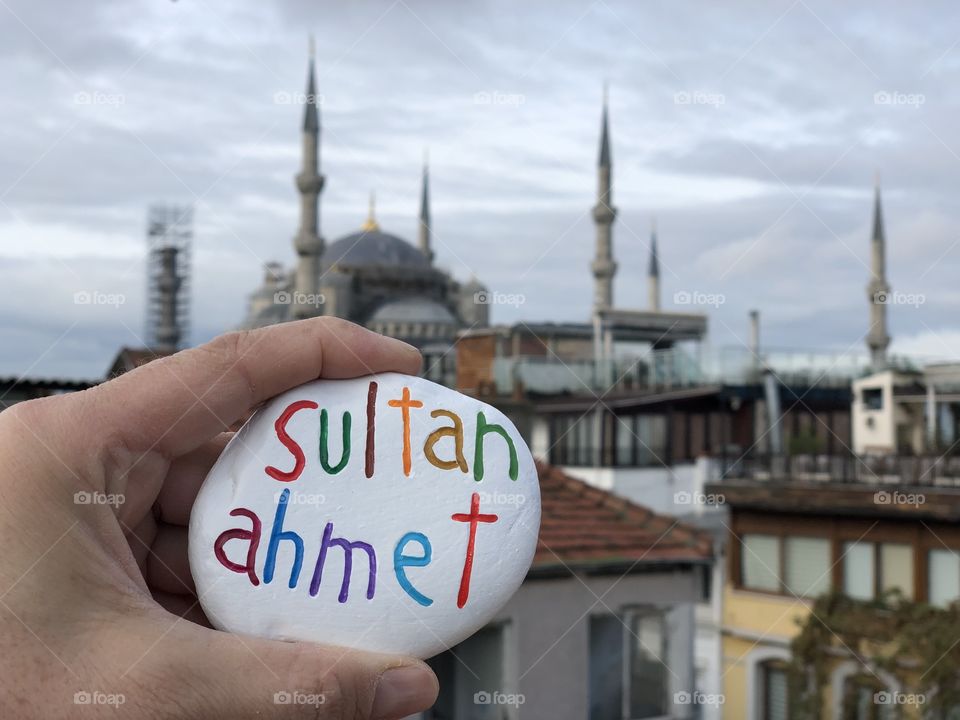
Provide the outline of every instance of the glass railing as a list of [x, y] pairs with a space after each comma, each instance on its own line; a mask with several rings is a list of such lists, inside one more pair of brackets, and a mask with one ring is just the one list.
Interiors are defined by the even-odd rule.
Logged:
[[[852, 380], [870, 373], [869, 358], [864, 354], [827, 351], [774, 350], [764, 352], [759, 359], [744, 347], [726, 347], [693, 349], [676, 347], [633, 356], [619, 356], [611, 360], [596, 362], [591, 359], [562, 359], [555, 355], [506, 357], [494, 359], [494, 378], [498, 392], [509, 395], [519, 386], [526, 391], [539, 394], [554, 394], [639, 389], [672, 389], [715, 384], [737, 385], [758, 382], [764, 370], [771, 370], [785, 386], [847, 387]], [[935, 359], [897, 356], [890, 359], [891, 368], [901, 370], [917, 370]]]
[[927, 486], [960, 487], [960, 455], [896, 456], [816, 455], [812, 454], [784, 455], [756, 454], [742, 456], [732, 453], [719, 458], [719, 480], [749, 480], [765, 482], [792, 482], [857, 484], [894, 487]]

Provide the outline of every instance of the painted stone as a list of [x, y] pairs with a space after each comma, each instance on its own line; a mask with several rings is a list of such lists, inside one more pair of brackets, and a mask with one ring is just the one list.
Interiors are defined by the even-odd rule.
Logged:
[[302, 640], [428, 658], [465, 639], [491, 620], [521, 584], [534, 556], [540, 521], [539, 483], [531, 454], [511, 421], [495, 408], [424, 379], [392, 373], [351, 380], [319, 380], [288, 391], [261, 407], [232, 439], [205, 480], [192, 511], [189, 533], [189, 558], [201, 605], [215, 627], [229, 631], [287, 640]]

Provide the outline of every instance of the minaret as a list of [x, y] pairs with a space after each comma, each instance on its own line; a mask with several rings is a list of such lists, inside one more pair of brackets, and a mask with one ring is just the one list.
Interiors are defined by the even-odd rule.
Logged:
[[656, 220], [654, 219], [651, 224], [651, 235], [650, 254], [647, 279], [648, 279], [648, 303], [650, 311], [660, 311], [660, 275], [657, 242], [657, 235]]
[[593, 216], [596, 227], [596, 241], [595, 258], [591, 264], [591, 268], [595, 281], [594, 310], [613, 307], [613, 278], [618, 265], [613, 261], [611, 228], [617, 213], [612, 203], [610, 141], [609, 142], [607, 90], [604, 86], [604, 92], [598, 170], [598, 195], [597, 202], [593, 209]]
[[435, 254], [431, 247], [431, 224], [429, 204], [429, 180], [428, 159], [425, 153], [422, 180], [422, 191], [419, 221], [419, 228], [418, 245], [420, 250], [431, 265]]
[[320, 174], [319, 149], [320, 122], [316, 91], [314, 60], [314, 41], [311, 35], [302, 142], [302, 169], [294, 178], [301, 197], [301, 211], [300, 226], [294, 242], [298, 258], [293, 289], [293, 317], [298, 319], [322, 314], [322, 304], [318, 302], [321, 258], [324, 250], [324, 242], [319, 231], [319, 196], [324, 184], [324, 176]]
[[871, 245], [871, 278], [867, 288], [870, 305], [870, 326], [867, 336], [867, 344], [870, 351], [872, 368], [877, 371], [887, 368], [886, 350], [891, 340], [887, 330], [887, 306], [891, 289], [886, 279], [885, 268], [885, 237], [882, 214], [879, 173], [876, 178], [873, 226]]

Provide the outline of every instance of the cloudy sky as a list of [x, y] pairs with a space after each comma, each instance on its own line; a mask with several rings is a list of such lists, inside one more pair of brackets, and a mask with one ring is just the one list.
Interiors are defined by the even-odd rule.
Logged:
[[[675, 293], [703, 293], [724, 301], [708, 308], [711, 345], [736, 345], [745, 339], [748, 309], [762, 310], [764, 343], [777, 347], [861, 349], [865, 332], [873, 175], [882, 174], [891, 286], [919, 301], [890, 307], [894, 350], [935, 356], [960, 355], [960, 208], [955, 197], [960, 178], [960, 8], [950, 3], [856, 2], [701, 2], [356, 0], [345, 2], [202, 0], [91, 0], [82, 3], [0, 0], [0, 61], [5, 82], [0, 114], [0, 375], [92, 377], [102, 375], [119, 346], [142, 344], [146, 213], [151, 202], [190, 202], [196, 207], [192, 342], [200, 342], [239, 323], [266, 260], [291, 263], [298, 210], [294, 188], [302, 107], [287, 99], [303, 90], [308, 33], [315, 33], [323, 120], [322, 229], [329, 241], [356, 229], [365, 216], [368, 192], [376, 190], [380, 225], [402, 237], [415, 238], [420, 164], [429, 147], [438, 261], [463, 280], [475, 275], [495, 291], [524, 295], [523, 305], [493, 307], [494, 320], [585, 320], [589, 314], [596, 160], [602, 84], [609, 81], [615, 183], [616, 303], [629, 308], [643, 306], [651, 218], [659, 225], [664, 303], [671, 308]], [[122, 295], [120, 306], [74, 304], [75, 292]]]

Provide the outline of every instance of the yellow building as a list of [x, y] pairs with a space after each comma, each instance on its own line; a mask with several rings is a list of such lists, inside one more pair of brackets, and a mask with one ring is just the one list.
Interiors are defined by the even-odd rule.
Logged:
[[[728, 478], [707, 488], [707, 492], [722, 496], [729, 510], [726, 585], [723, 591], [721, 672], [724, 697], [723, 717], [730, 720], [787, 720], [798, 717], [799, 694], [790, 681], [791, 642], [800, 632], [800, 625], [813, 612], [815, 599], [837, 593], [852, 599], [870, 602], [896, 591], [909, 601], [943, 607], [960, 598], [960, 501], [956, 477], [944, 476], [946, 466], [925, 468], [922, 458], [888, 458], [877, 461], [853, 458], [809, 458], [807, 467], [780, 458], [779, 466], [741, 468], [739, 478]], [[858, 720], [929, 717], [925, 706], [936, 691], [923, 685], [930, 680], [926, 670], [906, 656], [891, 673], [875, 664], [869, 642], [848, 643], [829, 630], [816, 717]], [[904, 478], [924, 484], [903, 485]]]

